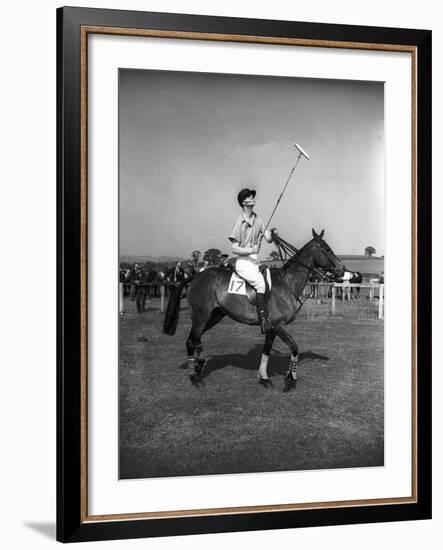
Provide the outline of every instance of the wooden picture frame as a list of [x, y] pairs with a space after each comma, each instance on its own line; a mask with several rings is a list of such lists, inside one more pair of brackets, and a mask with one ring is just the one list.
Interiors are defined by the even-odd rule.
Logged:
[[[431, 31], [245, 19], [176, 14], [78, 8], [59, 8], [57, 12], [57, 114], [58, 256], [57, 437], [57, 540], [67, 542], [255, 530], [423, 519], [431, 518]], [[87, 82], [88, 38], [89, 34], [114, 34], [124, 36], [143, 36], [187, 40], [238, 42], [399, 52], [409, 52], [412, 65], [412, 241], [412, 412], [412, 493], [409, 497], [346, 501], [180, 511], [167, 513], [125, 514], [124, 510], [118, 516], [91, 516], [88, 512], [88, 401], [87, 338], [88, 270], [87, 253], [88, 213]]]

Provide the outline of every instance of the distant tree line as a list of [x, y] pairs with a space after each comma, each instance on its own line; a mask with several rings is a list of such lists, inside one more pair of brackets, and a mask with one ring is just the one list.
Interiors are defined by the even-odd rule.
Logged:
[[[210, 266], [219, 266], [223, 261], [227, 261], [230, 263], [234, 263], [236, 257], [228, 257], [228, 254], [222, 254], [221, 250], [217, 248], [211, 248], [203, 252], [197, 249], [192, 251], [188, 263], [189, 267], [197, 268], [202, 266], [204, 264]], [[166, 269], [176, 264], [176, 262], [156, 262], [151, 260], [143, 263], [139, 263], [145, 271]], [[124, 270], [132, 268], [135, 264], [134, 262], [129, 262], [125, 261], [120, 263], [120, 269]], [[278, 252], [274, 250], [270, 252], [268, 260], [273, 261], [279, 261], [280, 257]]]

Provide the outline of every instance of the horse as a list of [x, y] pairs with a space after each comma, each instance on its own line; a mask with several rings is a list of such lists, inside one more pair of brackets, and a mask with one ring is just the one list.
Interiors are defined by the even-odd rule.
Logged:
[[[298, 346], [285, 327], [295, 319], [300, 303], [300, 296], [312, 271], [319, 268], [327, 270], [338, 276], [343, 274], [344, 268], [341, 261], [323, 239], [324, 229], [319, 235], [312, 229], [313, 238], [287, 260], [281, 268], [271, 268], [272, 287], [267, 304], [272, 327], [266, 334], [258, 374], [259, 383], [268, 388], [273, 386], [267, 371], [268, 361], [276, 335], [288, 346], [291, 354], [288, 370], [284, 379], [283, 391], [288, 391], [296, 386], [298, 358]], [[188, 302], [191, 315], [192, 326], [186, 345], [188, 358], [187, 365], [192, 368], [191, 380], [196, 386], [201, 380], [201, 373], [203, 366], [201, 336], [227, 316], [238, 322], [250, 325], [259, 325], [255, 305], [255, 292], [249, 285], [247, 296], [229, 293], [228, 288], [232, 272], [220, 267], [205, 270], [182, 282], [169, 299], [162, 332], [169, 335], [175, 334], [179, 316], [181, 294], [184, 286], [189, 285]]]
[[151, 269], [148, 274], [147, 278], [147, 282], [149, 283], [148, 297], [152, 298], [153, 297], [160, 297], [160, 293], [159, 288], [156, 284], [156, 283], [160, 283], [162, 279], [157, 271], [153, 269]]
[[[348, 273], [352, 276], [348, 279], [347, 279], [349, 283], [353, 283], [358, 284], [362, 283], [363, 276], [361, 272], [354, 272], [348, 271], [345, 266], [344, 275]], [[351, 287], [350, 290], [351, 298], [352, 296], [355, 300], [359, 297], [361, 288], [359, 287]], [[343, 283], [343, 279], [337, 277], [334, 282]], [[343, 288], [338, 286], [338, 290], [341, 291], [340, 297], [343, 293]], [[355, 298], [353, 297], [354, 289], [355, 291]]]

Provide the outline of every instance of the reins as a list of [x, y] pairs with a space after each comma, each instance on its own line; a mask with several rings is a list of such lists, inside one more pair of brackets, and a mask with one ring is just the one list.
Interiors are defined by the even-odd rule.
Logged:
[[297, 263], [303, 267], [308, 268], [309, 273], [313, 272], [317, 274], [322, 280], [327, 280], [328, 278], [321, 270], [316, 267], [309, 266], [304, 263], [298, 258], [299, 250], [289, 242], [283, 239], [279, 236], [275, 236], [273, 241], [276, 247], [283, 265], [284, 270], [291, 269], [295, 270], [292, 266], [293, 263]]
[[[285, 276], [287, 268], [296, 271], [292, 264], [296, 263], [307, 269], [309, 273], [314, 272], [323, 280], [328, 280], [328, 277], [319, 269], [315, 267], [307, 265], [298, 258], [299, 250], [290, 243], [279, 236], [274, 236], [273, 241], [276, 247], [283, 265], [284, 272], [283, 277]], [[295, 314], [297, 315], [300, 310], [308, 298], [308, 296], [302, 301], [299, 296], [294, 295], [299, 304]]]

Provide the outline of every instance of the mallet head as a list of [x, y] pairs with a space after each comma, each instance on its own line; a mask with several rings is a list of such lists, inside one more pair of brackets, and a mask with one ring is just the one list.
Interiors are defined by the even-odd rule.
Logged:
[[307, 159], [310, 160], [310, 158], [306, 151], [298, 144], [296, 143], [294, 143], [294, 145], [300, 153], [302, 155]]

